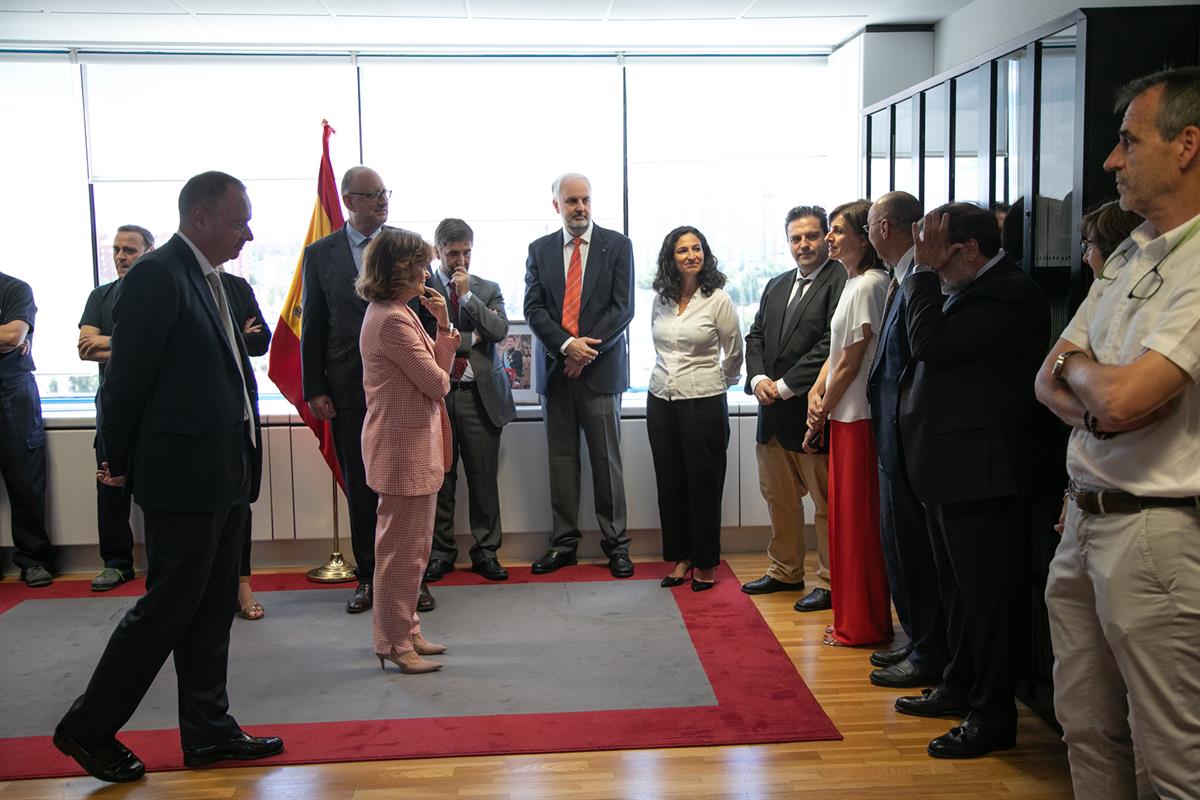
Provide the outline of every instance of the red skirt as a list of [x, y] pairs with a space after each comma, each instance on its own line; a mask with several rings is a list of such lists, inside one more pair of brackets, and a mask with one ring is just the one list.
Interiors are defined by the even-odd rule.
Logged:
[[839, 643], [847, 645], [867, 645], [891, 640], [893, 633], [889, 586], [881, 547], [877, 453], [869, 419], [846, 423], [831, 420], [828, 492], [830, 578], [835, 637]]

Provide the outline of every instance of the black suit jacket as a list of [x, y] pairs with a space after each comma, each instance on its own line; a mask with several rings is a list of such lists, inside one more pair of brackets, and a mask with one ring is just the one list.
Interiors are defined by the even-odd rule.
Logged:
[[901, 382], [912, 361], [905, 312], [907, 306], [904, 292], [897, 290], [887, 316], [882, 324], [874, 361], [870, 368], [867, 385], [867, 396], [871, 412], [871, 422], [876, 444], [880, 468], [891, 478], [896, 479], [904, 468], [904, 463], [899, 434], [899, 402]]
[[[221, 271], [220, 276], [225, 289], [236, 328], [242, 337], [249, 355], [255, 357], [265, 355], [268, 349], [271, 337], [271, 330], [263, 316], [251, 286], [244, 278]], [[257, 325], [262, 329], [255, 333], [247, 334], [243, 331], [246, 320], [253, 317]]]
[[[584, 369], [580, 379], [596, 394], [624, 393], [630, 383], [626, 330], [634, 315], [634, 263], [631, 241], [623, 235], [593, 224], [593, 233], [584, 270], [579, 319], [579, 335], [600, 339], [597, 358]], [[542, 364], [542, 369], [535, 369], [536, 391], [541, 395], [553, 394], [562, 380], [565, 361], [560, 349], [570, 336], [561, 326], [566, 274], [563, 255], [563, 231], [560, 229], [531, 243], [528, 250], [524, 315], [535, 335], [533, 364]]]
[[782, 330], [783, 320], [796, 274], [795, 268], [771, 279], [764, 290], [754, 321], [745, 339], [747, 376], [745, 392], [752, 395], [751, 379], [758, 375], [765, 375], [773, 380], [782, 378], [795, 395], [791, 398], [758, 407], [757, 442], [766, 444], [773, 435], [788, 450], [801, 451], [807, 428], [807, 395], [829, 353], [830, 322], [847, 280], [845, 269], [840, 262], [831, 259], [820, 271], [798, 305], [786, 330]]
[[959, 294], [944, 301], [936, 273], [913, 273], [904, 281], [905, 315], [913, 360], [900, 385], [899, 427], [909, 480], [918, 498], [928, 505], [938, 505], [1029, 493], [1034, 487], [1038, 471], [1032, 467], [1038, 444], [1033, 429], [1035, 405], [1032, 383], [1050, 344], [1050, 306], [1042, 289], [1006, 256]]
[[[495, 345], [507, 336], [509, 327], [502, 293], [498, 284], [471, 274], [468, 279], [471, 296], [467, 303], [460, 302], [458, 318], [451, 320], [460, 332], [461, 338], [457, 355], [467, 355], [481, 402], [494, 426], [500, 427], [513, 420], [516, 414], [508, 377], [500, 365]], [[431, 278], [428, 283], [450, 300], [442, 280]]]
[[367, 303], [355, 294], [354, 285], [358, 276], [345, 227], [309, 245], [304, 251], [301, 326], [301, 358], [303, 393], [306, 400], [321, 395], [330, 395], [336, 408], [366, 408], [362, 380], [362, 362], [359, 347], [359, 337]]
[[[257, 387], [242, 337], [236, 337], [241, 374], [230, 351], [211, 290], [190, 247], [176, 235], [169, 242], [142, 257], [125, 277], [114, 309], [113, 348], [101, 394], [104, 411], [102, 434], [112, 475], [124, 475], [138, 503], [145, 509], [176, 512], [211, 512], [229, 503], [239, 489], [241, 456], [248, 445], [244, 422], [243, 385], [250, 398], [253, 424], [258, 427]], [[257, 497], [261, 474], [261, 448], [250, 448], [251, 500]]]

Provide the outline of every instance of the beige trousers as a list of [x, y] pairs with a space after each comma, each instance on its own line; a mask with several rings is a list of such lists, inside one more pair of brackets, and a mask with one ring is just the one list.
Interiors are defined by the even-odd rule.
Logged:
[[762, 496], [767, 503], [773, 531], [767, 550], [770, 561], [766, 574], [780, 581], [796, 583], [804, 580], [804, 562], [805, 552], [804, 531], [805, 523], [802, 497], [811, 495], [815, 508], [814, 523], [818, 547], [818, 586], [829, 589], [828, 525], [827, 508], [828, 476], [828, 458], [826, 454], [812, 454], [790, 451], [781, 446], [773, 436], [768, 443], [755, 445]]
[[[1064, 729], [1075, 797], [1111, 800], [1140, 797], [1200, 798], [1200, 510], [1189, 508], [1154, 508], [1135, 514], [1086, 514], [1070, 503], [1063, 536], [1050, 567], [1046, 596], [1055, 659], [1054, 674], [1056, 714]], [[1150, 785], [1138, 788], [1134, 752], [1136, 743]]]

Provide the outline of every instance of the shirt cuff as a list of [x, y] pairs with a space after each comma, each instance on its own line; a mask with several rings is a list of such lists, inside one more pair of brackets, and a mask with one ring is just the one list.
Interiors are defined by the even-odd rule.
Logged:
[[781, 400], [788, 400], [795, 396], [795, 392], [791, 390], [783, 379], [776, 380], [776, 388]]
[[577, 338], [572, 336], [567, 339], [560, 348], [560, 353], [565, 354], [568, 346]]
[[750, 387], [752, 392], [756, 390], [758, 384], [763, 380], [767, 378], [767, 375], [763, 374], [753, 376], [750, 380]]
[[467, 302], [472, 298], [473, 294], [471, 291], [467, 291], [466, 293], [459, 296], [459, 300], [460, 304]]

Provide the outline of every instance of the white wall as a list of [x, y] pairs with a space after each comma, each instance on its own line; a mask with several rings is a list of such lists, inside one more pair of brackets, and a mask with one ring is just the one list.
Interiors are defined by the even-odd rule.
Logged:
[[867, 32], [862, 34], [862, 106], [866, 107], [930, 78], [934, 73], [933, 64], [934, 32]]
[[933, 75], [955, 67], [1081, 7], [1102, 7], [1117, 6], [1128, 7], [1158, 5], [1192, 5], [1194, 0], [1061, 0], [975, 0], [935, 24]]
[[823, 93], [827, 111], [827, 150], [829, 163], [855, 165], [844, 175], [838, 174], [837, 197], [848, 198], [861, 196], [863, 183], [863, 129], [861, 111], [863, 74], [862, 67], [863, 35], [858, 35], [828, 56], [828, 86], [838, 89]]

